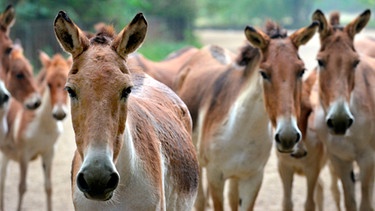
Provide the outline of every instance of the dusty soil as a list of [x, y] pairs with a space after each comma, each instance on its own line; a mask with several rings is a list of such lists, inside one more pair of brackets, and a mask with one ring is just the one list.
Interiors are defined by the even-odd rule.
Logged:
[[[74, 210], [71, 197], [70, 182], [70, 167], [75, 147], [74, 138], [70, 117], [64, 121], [65, 131], [57, 143], [52, 176], [53, 188], [53, 207], [55, 211], [67, 211]], [[264, 180], [257, 200], [255, 210], [260, 211], [272, 211], [281, 210], [282, 188], [281, 181], [278, 174], [276, 163], [277, 159], [273, 150], [270, 158], [265, 170]], [[30, 163], [27, 178], [28, 187], [24, 199], [22, 207], [24, 211], [46, 210], [46, 204], [44, 188], [44, 181], [42, 171], [41, 161], [39, 157], [38, 159]], [[243, 31], [199, 31], [198, 34], [204, 44], [217, 44], [232, 50], [236, 52], [239, 46], [243, 44], [244, 40]], [[8, 168], [5, 191], [5, 210], [16, 210], [18, 194], [19, 170], [19, 163], [11, 162]], [[303, 210], [303, 205], [306, 193], [305, 177], [296, 176], [294, 182], [293, 198], [295, 210]], [[318, 40], [316, 35], [308, 44], [300, 49], [301, 56], [305, 61], [307, 68], [310, 69], [316, 64], [315, 57], [318, 47]], [[324, 189], [325, 199], [324, 204], [325, 210], [335, 210], [331, 194], [329, 190], [330, 180], [326, 167], [321, 174], [321, 178], [324, 182]], [[358, 188], [359, 184], [357, 184], [357, 192]]]

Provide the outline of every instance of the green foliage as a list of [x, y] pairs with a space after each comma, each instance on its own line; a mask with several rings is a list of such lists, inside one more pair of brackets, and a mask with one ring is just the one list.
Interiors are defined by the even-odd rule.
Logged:
[[16, 5], [17, 15], [21, 21], [25, 20], [25, 21], [45, 19], [53, 20], [57, 13], [61, 10], [66, 11], [70, 18], [87, 30], [91, 29], [94, 24], [100, 21], [107, 23], [112, 23], [114, 24], [119, 23], [124, 24], [128, 22], [135, 14], [139, 5], [139, 1], [133, 0], [128, 1], [120, 0], [97, 1], [93, 2], [92, 0], [82, 0], [78, 1], [74, 0], [61, 0], [57, 1], [43, 0], [36, 0], [32, 1], [22, 1]]
[[[184, 45], [194, 45], [193, 25], [196, 12], [195, 1], [189, 0], [162, 0], [158, 1], [152, 0], [109, 0], [103, 1], [81, 0], [61, 0], [57, 1], [45, 0], [10, 0], [5, 2], [0, 0], [0, 4], [1, 8], [5, 8], [11, 2], [16, 9], [16, 23], [11, 32], [12, 39], [18, 38], [22, 40], [25, 54], [35, 66], [39, 66], [38, 55], [38, 50], [42, 49], [46, 51], [50, 54], [62, 52], [55, 38], [53, 30], [53, 21], [57, 13], [61, 10], [65, 11], [74, 22], [84, 31], [95, 32], [94, 25], [100, 22], [113, 25], [118, 33], [138, 12], [143, 12], [149, 22], [149, 34], [163, 35], [154, 37], [150, 36], [149, 42], [145, 43], [143, 51], [151, 58], [161, 58], [172, 51]], [[154, 26], [154, 18], [163, 22], [160, 29]], [[161, 31], [162, 33], [152, 32], [151, 28]], [[162, 49], [158, 52], [152, 49]], [[154, 47], [152, 42], [156, 42]]]
[[[261, 26], [268, 19], [273, 19], [284, 27], [293, 29], [305, 26], [311, 22], [311, 15], [314, 10], [319, 8], [328, 14], [333, 10], [339, 10], [344, 13], [342, 20], [343, 24], [347, 17], [351, 17], [350, 13], [357, 14], [367, 8], [373, 8], [375, 0], [341, 0], [339, 5], [336, 0], [238, 0], [234, 1], [222, 0], [111, 0], [102, 1], [82, 0], [61, 0], [57, 1], [45, 0], [0, 0], [0, 7], [5, 8], [10, 2], [15, 6], [17, 21], [12, 30], [11, 38], [20, 38], [25, 45], [25, 53], [29, 57], [37, 58], [37, 50], [46, 49], [51, 52], [61, 50], [54, 37], [52, 23], [58, 11], [63, 10], [84, 30], [94, 31], [94, 25], [99, 22], [111, 24], [119, 31], [139, 12], [143, 12], [149, 22], [149, 31], [147, 41], [141, 50], [151, 58], [160, 59], [164, 58], [167, 53], [185, 45], [198, 45], [194, 36], [194, 29], [199, 28], [243, 29], [246, 25]], [[371, 21], [367, 26], [374, 26], [375, 22]], [[51, 39], [47, 41], [48, 35]], [[44, 34], [43, 39], [40, 34]]]
[[356, 0], [358, 1], [350, 0], [340, 0], [340, 4], [337, 4], [337, 2], [332, 0], [316, 0], [314, 3], [314, 8], [318, 9], [322, 9], [323, 11], [327, 11], [327, 12], [335, 10], [336, 11], [340, 11], [342, 14], [343, 12], [350, 13], [357, 13], [361, 12], [366, 8], [372, 8], [375, 4], [375, 0]]
[[253, 1], [245, 0], [230, 1], [226, 0], [202, 0], [197, 1], [199, 10], [196, 26], [202, 28], [206, 28], [241, 29], [241, 30], [247, 25], [262, 26], [265, 21], [270, 18], [276, 21], [285, 27], [295, 29], [306, 25], [311, 22], [311, 14], [318, 8], [324, 11], [329, 12], [335, 10], [339, 10], [343, 12], [353, 12], [357, 13], [362, 11], [366, 8], [372, 8], [375, 4], [375, 0], [340, 0], [339, 2], [336, 0], [251, 0]]
[[147, 58], [155, 61], [159, 61], [165, 59], [169, 54], [182, 48], [188, 46], [193, 46], [198, 48], [202, 47], [201, 43], [194, 36], [186, 35], [187, 39], [184, 41], [173, 41], [165, 39], [153, 39], [151, 40], [146, 37], [146, 39], [142, 46], [138, 49], [138, 52], [142, 54]]
[[196, 10], [196, 5], [195, 0], [178, 0], [180, 1], [172, 0], [161, 0], [157, 1], [153, 0], [143, 0], [147, 3], [145, 4], [149, 7], [145, 7], [146, 11], [153, 15], [158, 15], [162, 17], [169, 18], [181, 18], [179, 17], [188, 18], [195, 17], [197, 9]]
[[241, 29], [250, 24], [258, 26], [263, 24], [268, 19], [278, 20], [277, 22], [287, 27], [299, 27], [309, 22], [307, 14], [312, 10], [312, 1], [308, 0], [269, 0], [239, 1], [233, 2], [235, 1], [219, 0], [200, 0], [197, 8], [201, 8], [199, 12], [198, 27], [203, 27], [218, 26], [221, 28], [234, 28]]
[[184, 47], [189, 46], [201, 47], [201, 45], [197, 43], [183, 42], [172, 42], [164, 40], [165, 41], [158, 41], [151, 43], [146, 43], [142, 45], [138, 52], [142, 54], [147, 58], [154, 61], [159, 61], [164, 59], [172, 52], [180, 49]]
[[172, 0], [161, 0], [157, 1], [153, 0], [143, 0], [146, 2], [144, 8], [146, 12], [150, 15], [157, 16], [162, 19], [167, 23], [167, 29], [172, 33], [172, 38], [176, 41], [182, 41], [186, 39], [185, 35], [187, 31], [192, 31], [197, 9], [195, 0], [178, 0], [180, 1]]

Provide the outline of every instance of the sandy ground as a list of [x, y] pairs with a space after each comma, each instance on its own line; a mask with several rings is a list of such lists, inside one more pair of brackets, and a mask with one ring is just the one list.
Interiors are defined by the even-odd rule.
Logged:
[[[75, 147], [74, 138], [70, 117], [64, 121], [65, 131], [57, 143], [52, 176], [53, 188], [53, 207], [55, 211], [67, 211], [74, 210], [71, 197], [70, 182], [70, 169], [71, 161]], [[272, 211], [281, 210], [282, 188], [281, 182], [277, 170], [275, 154], [273, 150], [270, 158], [265, 170], [264, 180], [257, 200], [255, 210], [260, 211]], [[46, 203], [41, 162], [40, 157], [38, 159], [30, 163], [27, 179], [28, 186], [22, 207], [24, 211], [46, 210]], [[199, 31], [198, 34], [204, 44], [218, 44], [236, 52], [239, 46], [243, 45], [244, 39], [243, 31]], [[8, 211], [16, 210], [18, 194], [19, 172], [19, 163], [11, 162], [8, 168], [5, 191], [5, 210]], [[303, 210], [303, 205], [306, 193], [305, 178], [300, 176], [296, 176], [294, 182], [293, 198], [295, 210]], [[301, 56], [305, 61], [307, 69], [311, 69], [316, 64], [315, 57], [318, 47], [318, 39], [316, 35], [308, 44], [300, 49]], [[324, 189], [325, 199], [324, 204], [325, 210], [335, 210], [329, 187], [330, 182], [327, 167], [322, 172], [321, 177], [325, 184]], [[357, 191], [359, 185], [357, 182]]]

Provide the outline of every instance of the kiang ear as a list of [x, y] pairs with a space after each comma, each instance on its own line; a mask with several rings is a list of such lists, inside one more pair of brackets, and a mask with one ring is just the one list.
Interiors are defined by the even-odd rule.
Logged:
[[348, 24], [345, 28], [344, 30], [347, 32], [350, 37], [354, 39], [354, 36], [362, 30], [367, 24], [370, 19], [371, 13], [372, 12], [368, 9], [367, 9], [355, 19]]
[[302, 28], [298, 30], [291, 35], [290, 34], [290, 38], [294, 44], [297, 48], [301, 45], [303, 45], [307, 43], [314, 35], [318, 26], [319, 26], [319, 22], [317, 21], [315, 21], [308, 26], [309, 27]]
[[54, 29], [56, 37], [60, 44], [63, 49], [68, 52], [72, 54], [73, 57], [75, 57], [82, 53], [83, 51], [87, 49], [89, 45], [89, 41], [88, 39], [84, 34], [74, 23], [68, 16], [64, 11], [60, 11], [56, 17], [54, 23]]
[[138, 13], [134, 18], [118, 35], [115, 39], [112, 44], [113, 49], [115, 49], [118, 54], [125, 59], [127, 55], [135, 51], [143, 42], [145, 38], [147, 30], [147, 22], [142, 13]]
[[245, 29], [245, 35], [249, 42], [254, 46], [262, 50], [262, 51], [268, 47], [270, 40], [269, 36], [264, 33], [261, 31], [254, 28], [250, 26], [247, 26]]
[[39, 58], [43, 66], [45, 67], [49, 66], [51, 60], [49, 56], [44, 52], [40, 50], [39, 53]]
[[14, 24], [15, 22], [15, 11], [12, 5], [8, 5], [7, 7], [1, 15], [0, 13], [0, 24], [2, 27], [6, 29], [6, 34], [9, 35], [10, 29]]
[[319, 23], [319, 30], [320, 38], [323, 39], [331, 34], [331, 31], [330, 26], [327, 21], [323, 12], [322, 11], [318, 9], [313, 13], [312, 20], [314, 21], [318, 21]]

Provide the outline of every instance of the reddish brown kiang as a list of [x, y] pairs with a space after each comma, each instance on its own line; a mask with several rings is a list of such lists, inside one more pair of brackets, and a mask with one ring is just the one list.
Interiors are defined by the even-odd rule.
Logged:
[[[19, 161], [21, 177], [20, 175], [18, 210], [22, 208], [22, 202], [24, 194], [27, 188], [26, 181], [26, 177], [28, 169], [28, 163], [41, 155], [45, 180], [45, 187], [47, 203], [47, 210], [52, 211], [52, 190], [51, 173], [55, 144], [59, 136], [63, 132], [62, 120], [67, 116], [67, 94], [64, 88], [70, 68], [71, 64], [70, 60], [66, 60], [60, 55], [55, 55], [52, 59], [42, 52], [40, 56], [43, 66], [38, 79], [38, 89], [40, 89], [42, 94], [42, 101], [39, 100], [39, 106], [34, 105], [35, 109], [31, 110], [16, 100], [11, 99], [11, 106], [7, 117], [9, 130], [6, 134], [5, 138], [0, 140], [0, 148], [3, 154], [1, 166], [1, 181], [0, 186], [1, 208], [5, 206], [3, 200], [4, 196], [4, 184], [6, 172], [6, 168], [9, 160]], [[14, 47], [11, 54], [17, 54], [17, 58], [22, 58], [22, 52], [17, 52], [19, 47]], [[32, 82], [37, 83], [33, 77], [31, 68], [30, 72], [22, 79], [26, 80], [28, 76]], [[15, 63], [11, 60], [11, 66]], [[16, 67], [22, 67], [22, 65], [16, 65]]]
[[[302, 76], [305, 69], [304, 64], [298, 55], [298, 47], [308, 42], [315, 32], [319, 23], [315, 22], [309, 26], [298, 30], [288, 37], [269, 36], [263, 32], [252, 27], [246, 27], [245, 34], [248, 41], [260, 50], [251, 59], [240, 66], [233, 64], [234, 55], [224, 49], [217, 46], [206, 46], [194, 55], [182, 68], [176, 84], [176, 91], [187, 105], [191, 113], [194, 125], [193, 137], [197, 148], [200, 165], [207, 170], [208, 188], [212, 197], [215, 210], [224, 210], [223, 195], [224, 183], [227, 179], [231, 179], [230, 204], [233, 210], [238, 209], [239, 203], [242, 210], [252, 210], [263, 179], [264, 168], [270, 154], [272, 140], [276, 140], [276, 147], [280, 152], [289, 153], [293, 152], [296, 145], [301, 139], [301, 133], [296, 124], [300, 114], [300, 104], [302, 88]], [[201, 186], [196, 205], [196, 210], [203, 210], [207, 204]], [[272, 127], [275, 132], [272, 138]]]
[[89, 39], [84, 34], [62, 10], [57, 16], [54, 23], [55, 34], [63, 49], [72, 54], [73, 63], [66, 85], [71, 101], [71, 113], [77, 148], [72, 165], [72, 194], [75, 210], [191, 210], [196, 197], [198, 182], [198, 164], [193, 144], [191, 138], [191, 119], [187, 107], [171, 89], [147, 75], [142, 71], [129, 70], [126, 59], [128, 55], [136, 50], [144, 40], [147, 29], [147, 23], [142, 13], [138, 14], [117, 36], [113, 29], [101, 31]]
[[[317, 55], [318, 67], [317, 87], [318, 99], [319, 101], [314, 109], [315, 117], [315, 122], [314, 126], [319, 137], [326, 145], [330, 163], [334, 169], [333, 173], [340, 178], [344, 192], [345, 205], [346, 209], [353, 211], [358, 210], [356, 199], [353, 169], [354, 162], [358, 164], [359, 170], [359, 179], [361, 183], [361, 199], [359, 210], [373, 210], [374, 165], [375, 133], [375, 93], [373, 86], [375, 79], [375, 63], [374, 59], [356, 50], [354, 43], [355, 37], [366, 25], [370, 19], [371, 13], [369, 9], [365, 11], [344, 27], [340, 26], [338, 18], [334, 18], [329, 22], [321, 11], [317, 10], [313, 15], [313, 20], [320, 22], [319, 32], [320, 38], [320, 49]], [[336, 196], [339, 197], [336, 186]]]

